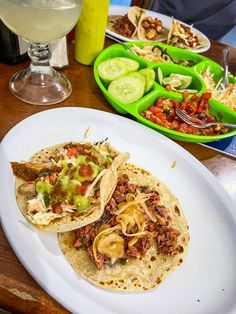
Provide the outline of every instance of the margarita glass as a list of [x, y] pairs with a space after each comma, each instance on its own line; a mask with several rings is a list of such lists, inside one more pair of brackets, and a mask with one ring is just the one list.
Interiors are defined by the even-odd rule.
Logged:
[[16, 73], [11, 79], [9, 85], [10, 91], [18, 98], [25, 102], [37, 105], [49, 105], [61, 102], [71, 94], [72, 88], [70, 83], [65, 76], [55, 71], [50, 65], [51, 53], [49, 47], [49, 43], [66, 35], [75, 25], [79, 18], [82, 6], [82, 0], [0, 0], [0, 18], [7, 27], [14, 33], [22, 37], [30, 43], [28, 53], [31, 60], [30, 66], [25, 70]]

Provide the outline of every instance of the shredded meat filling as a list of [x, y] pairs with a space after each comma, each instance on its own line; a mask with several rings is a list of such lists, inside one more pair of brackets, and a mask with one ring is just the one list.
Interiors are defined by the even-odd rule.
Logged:
[[158, 252], [169, 256], [173, 256], [181, 252], [178, 243], [178, 238], [180, 234], [180, 231], [170, 225], [171, 219], [166, 208], [162, 205], [159, 204], [160, 196], [158, 192], [144, 186], [140, 187], [137, 185], [129, 183], [129, 179], [127, 175], [122, 175], [118, 180], [116, 188], [110, 200], [106, 206], [103, 214], [99, 221], [93, 223], [83, 227], [75, 231], [75, 236], [74, 247], [78, 249], [82, 248], [86, 249], [93, 262], [94, 262], [98, 269], [104, 269], [107, 264], [111, 264], [111, 259], [97, 252], [96, 261], [93, 252], [92, 247], [95, 237], [103, 230], [113, 227], [117, 224], [116, 215], [114, 215], [114, 211], [118, 209], [118, 203], [126, 201], [127, 193], [137, 193], [137, 189], [141, 192], [151, 194], [150, 198], [146, 203], [148, 210], [157, 216], [157, 221], [155, 224], [145, 213], [144, 215], [147, 223], [146, 230], [146, 234], [141, 236], [133, 245], [129, 246], [128, 243], [135, 237], [129, 237], [125, 235], [120, 230], [119, 234], [124, 240], [124, 257], [120, 259], [120, 262], [130, 258], [136, 258], [144, 255], [151, 246], [154, 244]]
[[153, 242], [152, 237], [148, 236], [144, 236], [138, 240], [133, 246], [129, 247], [126, 251], [126, 256], [127, 258], [132, 257], [137, 257], [145, 254], [147, 251], [151, 246]]
[[135, 30], [135, 26], [131, 23], [126, 13], [126, 15], [116, 19], [113, 26], [114, 30], [121, 35], [126, 37], [131, 38]]
[[175, 255], [179, 253], [179, 249], [177, 240], [180, 233], [177, 229], [171, 227], [158, 225], [156, 229], [156, 242], [158, 251], [166, 255], [174, 256]]

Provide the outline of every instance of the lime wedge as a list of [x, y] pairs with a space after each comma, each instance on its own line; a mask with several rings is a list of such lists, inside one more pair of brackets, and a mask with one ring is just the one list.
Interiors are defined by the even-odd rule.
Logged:
[[158, 68], [157, 70], [157, 74], [160, 85], [164, 84], [163, 83], [163, 76], [161, 68]]
[[198, 90], [192, 89], [183, 89], [179, 90], [181, 89], [172, 88], [173, 91], [180, 92], [180, 93], [187, 92], [190, 94], [193, 94], [198, 92]]
[[182, 89], [181, 92], [185, 92], [184, 91], [191, 93], [189, 94], [197, 93], [198, 91], [199, 90], [191, 89]]
[[165, 85], [169, 85], [173, 88], [175, 88], [180, 87], [182, 83], [179, 79], [173, 78], [170, 76], [171, 77], [164, 78], [162, 82]]
[[[181, 81], [181, 83], [178, 87], [180, 88], [178, 89], [184, 89], [188, 87], [191, 83], [192, 81], [192, 77], [187, 75], [175, 74], [171, 74], [170, 77], [171, 81], [173, 78], [173, 80], [177, 80]], [[175, 87], [177, 87], [176, 85]]]

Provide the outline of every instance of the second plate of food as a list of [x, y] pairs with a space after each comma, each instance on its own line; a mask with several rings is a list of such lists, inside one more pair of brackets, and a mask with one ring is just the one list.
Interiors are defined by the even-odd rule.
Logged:
[[187, 24], [165, 15], [151, 11], [142, 9], [135, 6], [132, 7], [115, 5], [111, 5], [109, 11], [108, 23], [107, 26], [106, 33], [123, 41], [132, 41], [161, 42], [170, 44], [171, 45], [190, 50], [197, 53], [201, 53], [208, 50], [210, 47], [210, 40], [201, 32]]

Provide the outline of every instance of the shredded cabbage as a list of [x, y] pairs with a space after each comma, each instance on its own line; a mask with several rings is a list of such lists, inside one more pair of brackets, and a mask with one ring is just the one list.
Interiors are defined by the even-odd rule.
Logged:
[[207, 68], [205, 72], [200, 72], [199, 74], [204, 81], [208, 92], [211, 92], [212, 98], [214, 98], [233, 110], [236, 111], [236, 83], [230, 84], [229, 84], [225, 90], [221, 91], [219, 88], [220, 82], [221, 84], [222, 79], [218, 82], [216, 83], [214, 79], [214, 74], [210, 72], [210, 68]]

